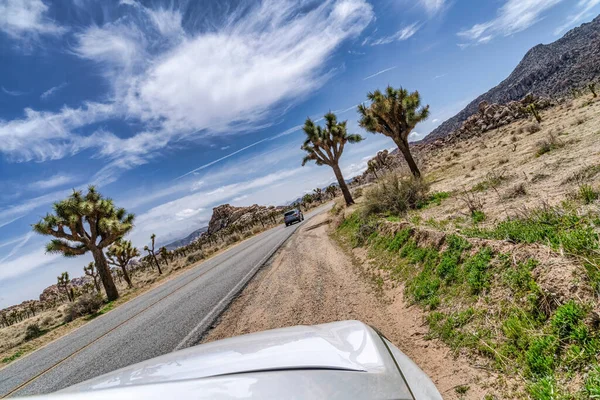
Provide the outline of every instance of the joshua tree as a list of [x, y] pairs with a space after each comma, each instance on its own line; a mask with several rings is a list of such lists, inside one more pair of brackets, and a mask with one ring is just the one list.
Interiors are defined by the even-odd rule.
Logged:
[[329, 185], [325, 190], [325, 192], [330, 198], [334, 198], [337, 192], [337, 187], [333, 185]]
[[313, 201], [313, 197], [311, 194], [307, 193], [302, 198], [302, 202], [304, 206], [305, 210], [307, 207], [307, 205], [312, 203]]
[[54, 253], [60, 253], [67, 257], [82, 255], [89, 251], [92, 253], [98, 273], [105, 289], [109, 301], [117, 299], [119, 295], [102, 249], [109, 246], [128, 232], [133, 228], [134, 215], [127, 213], [125, 209], [115, 207], [112, 200], [104, 198], [96, 191], [94, 187], [90, 186], [85, 197], [80, 191], [74, 191], [70, 197], [54, 204], [54, 214], [48, 214], [39, 222], [33, 226], [35, 232], [45, 235], [50, 235], [56, 237], [46, 247], [47, 252]]
[[313, 190], [313, 196], [317, 202], [322, 200], [323, 193], [321, 188], [317, 188]]
[[59, 276], [57, 278], [57, 288], [61, 291], [65, 293], [67, 297], [69, 302], [71, 302], [74, 300], [72, 294], [73, 294], [69, 289], [70, 280], [68, 272], [64, 272]]
[[121, 267], [122, 275], [128, 286], [132, 289], [133, 285], [128, 272], [127, 267], [130, 261], [135, 257], [140, 256], [140, 251], [132, 245], [131, 241], [120, 239], [108, 248], [107, 255], [109, 264]]
[[409, 93], [405, 88], [395, 89], [388, 85], [384, 94], [379, 90], [366, 94], [371, 103], [368, 107], [363, 104], [358, 106], [358, 111], [361, 116], [359, 125], [371, 133], [380, 133], [391, 138], [395, 143], [405, 159], [414, 177], [421, 177], [419, 169], [411, 154], [408, 141], [408, 136], [419, 122], [424, 121], [429, 115], [429, 106], [422, 106], [419, 91]]
[[542, 121], [542, 119], [534, 103], [532, 103], [527, 106], [526, 111], [532, 115], [536, 120], [539, 123], [543, 122]]
[[98, 280], [98, 273], [94, 262], [90, 262], [88, 265], [83, 268], [85, 275], [89, 276], [93, 279], [93, 283], [95, 288], [98, 293], [100, 293], [100, 288]]
[[374, 175], [377, 180], [378, 178], [377, 171], [379, 168], [379, 166], [376, 160], [374, 159], [372, 159], [368, 161], [367, 166], [367, 171], [372, 172]]
[[169, 264], [168, 260], [169, 254], [168, 250], [164, 246], [159, 249], [160, 254], [164, 261], [166, 266], [170, 265]]
[[338, 123], [337, 118], [333, 113], [329, 112], [324, 117], [326, 122], [324, 128], [317, 125], [309, 118], [306, 121], [303, 129], [307, 137], [301, 148], [309, 154], [304, 157], [302, 163], [303, 167], [308, 161], [315, 161], [317, 165], [327, 165], [332, 168], [345, 199], [347, 206], [354, 203], [339, 166], [339, 161], [343, 152], [346, 143], [358, 143], [364, 139], [358, 134], [347, 134], [346, 121]]
[[597, 96], [597, 92], [596, 94], [595, 88], [596, 84], [594, 83], [590, 83], [588, 86], [588, 87], [593, 95], [594, 98], [598, 97]]
[[388, 169], [389, 170], [391, 170], [391, 164], [392, 160], [387, 149], [381, 151], [379, 151], [375, 157], [376, 162], [377, 161], [379, 168], [383, 168], [384, 167]]
[[160, 265], [156, 257], [155, 250], [155, 240], [156, 236], [154, 233], [151, 235], [151, 239], [152, 247], [150, 248], [147, 246], [144, 247], [144, 250], [148, 252], [151, 257], [154, 261], [157, 267], [159, 274], [162, 274], [162, 269], [161, 271]]

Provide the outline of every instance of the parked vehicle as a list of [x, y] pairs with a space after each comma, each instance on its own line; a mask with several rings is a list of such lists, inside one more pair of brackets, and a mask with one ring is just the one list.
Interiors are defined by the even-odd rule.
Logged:
[[286, 227], [290, 225], [295, 222], [302, 222], [304, 219], [303, 213], [298, 209], [294, 209], [284, 213], [284, 220]]
[[423, 371], [376, 330], [358, 321], [342, 321], [314, 326], [299, 326], [256, 333], [208, 343], [154, 358], [75, 385], [54, 394], [29, 399], [92, 399], [147, 399], [151, 400], [178, 399], [313, 399], [377, 399], [442, 400], [441, 394]]

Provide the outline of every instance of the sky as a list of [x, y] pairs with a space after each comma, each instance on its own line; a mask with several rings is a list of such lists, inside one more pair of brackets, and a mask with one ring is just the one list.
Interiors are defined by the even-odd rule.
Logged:
[[438, 125], [508, 76], [529, 48], [540, 43], [551, 43], [571, 28], [592, 19], [600, 10], [600, 0], [339, 0], [305, 1], [281, 0], [142, 1], [132, 0], [0, 0], [0, 308], [35, 297], [63, 271], [78, 277], [91, 255], [69, 259], [43, 253], [48, 238], [33, 233], [30, 226], [51, 210], [51, 204], [92, 183], [119, 206], [136, 214], [135, 227], [128, 237], [136, 246], [143, 247], [153, 232], [163, 245], [207, 224], [214, 206], [225, 203], [241, 206], [255, 204], [280, 205], [335, 181], [330, 167], [301, 164], [302, 126], [307, 117], [318, 120], [330, 110], [348, 122], [349, 132], [362, 134], [366, 141], [346, 147], [341, 163], [346, 179], [363, 171], [369, 158], [382, 149], [395, 147], [391, 139], [362, 131], [358, 126], [356, 108], [370, 91], [390, 85], [418, 91], [431, 109], [430, 119], [417, 126], [410, 140], [421, 139]]

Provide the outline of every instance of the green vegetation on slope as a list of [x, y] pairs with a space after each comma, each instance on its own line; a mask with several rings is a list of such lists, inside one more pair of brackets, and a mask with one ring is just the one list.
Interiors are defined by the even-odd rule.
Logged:
[[[388, 272], [389, 279], [405, 284], [405, 294], [409, 300], [426, 308], [431, 338], [440, 338], [456, 351], [467, 350], [488, 358], [493, 367], [512, 376], [526, 380], [529, 397], [537, 399], [583, 399], [600, 393], [600, 369], [597, 358], [600, 348], [600, 336], [596, 328], [590, 324], [590, 305], [573, 299], [561, 305], [551, 301], [549, 295], [541, 289], [532, 272], [540, 263], [533, 258], [516, 262], [509, 254], [498, 253], [487, 247], [475, 247], [460, 235], [447, 235], [442, 247], [420, 245], [411, 227], [407, 227], [390, 236], [380, 234], [379, 224], [387, 223], [373, 216], [366, 218], [356, 211], [342, 222], [336, 233], [339, 240], [353, 246], [367, 246], [374, 265]], [[471, 232], [474, 236], [502, 239], [509, 237], [515, 242], [534, 243], [546, 243], [556, 248], [562, 247], [583, 254], [597, 249], [597, 238], [590, 223], [594, 220], [554, 210], [539, 210], [524, 220], [505, 221], [492, 229], [484, 230], [473, 228]], [[564, 383], [581, 376], [580, 386], [567, 388]]]

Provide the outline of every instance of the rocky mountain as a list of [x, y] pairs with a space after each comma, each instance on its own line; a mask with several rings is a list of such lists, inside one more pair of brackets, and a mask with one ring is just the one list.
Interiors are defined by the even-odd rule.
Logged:
[[181, 239], [172, 242], [164, 246], [170, 251], [180, 247], [185, 246], [191, 243], [197, 239], [208, 230], [208, 225], [194, 231], [187, 236]]
[[583, 87], [600, 76], [600, 15], [591, 22], [584, 24], [568, 32], [560, 39], [548, 45], [538, 45], [529, 50], [510, 76], [498, 85], [474, 100], [464, 109], [455, 116], [446, 121], [428, 135], [423, 141], [429, 142], [445, 136], [461, 127], [463, 122], [472, 115], [477, 113], [479, 104], [483, 102], [503, 104], [520, 100], [529, 93], [545, 97], [554, 97], [569, 94], [574, 89]]
[[213, 213], [207, 229], [207, 234], [211, 235], [216, 233], [223, 229], [236, 225], [241, 227], [250, 226], [260, 223], [266, 224], [267, 220], [277, 218], [281, 212], [280, 207], [254, 205], [247, 207], [236, 207], [228, 204], [224, 204], [217, 207], [213, 208]]

